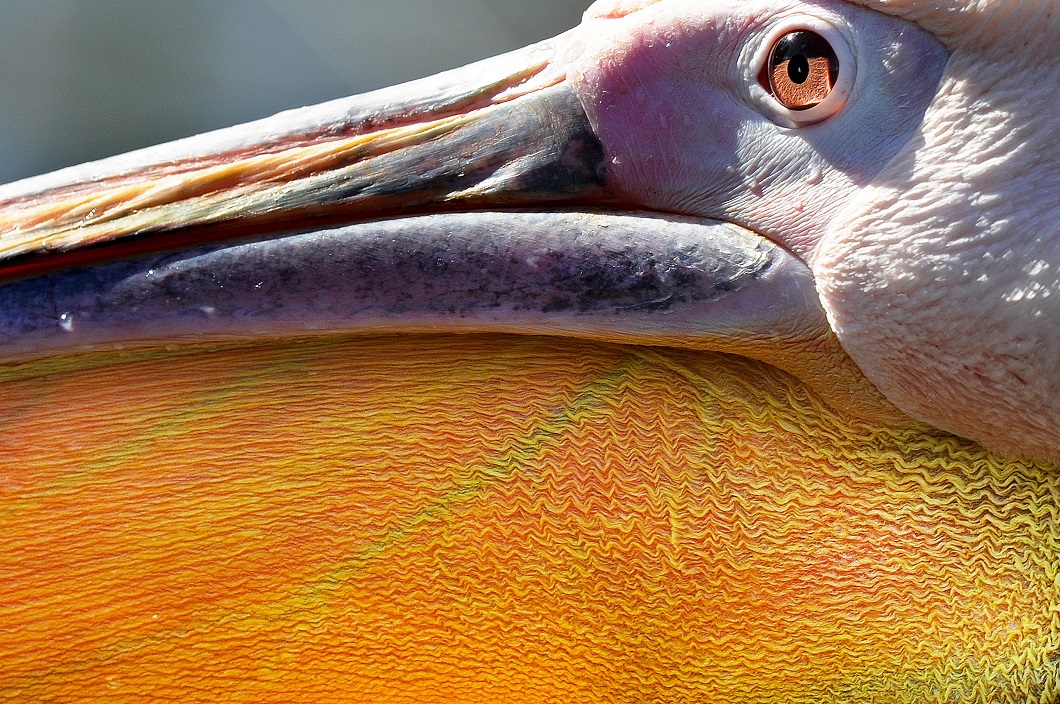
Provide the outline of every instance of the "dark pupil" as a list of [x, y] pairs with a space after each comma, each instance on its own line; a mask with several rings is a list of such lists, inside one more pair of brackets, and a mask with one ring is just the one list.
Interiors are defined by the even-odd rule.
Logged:
[[797, 55], [790, 59], [788, 65], [788, 75], [794, 84], [801, 84], [805, 82], [809, 76], [809, 63], [805, 56], [801, 55]]

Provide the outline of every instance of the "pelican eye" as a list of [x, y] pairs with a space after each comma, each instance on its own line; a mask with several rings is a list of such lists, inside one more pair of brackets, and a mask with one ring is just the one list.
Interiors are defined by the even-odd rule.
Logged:
[[839, 61], [835, 51], [826, 39], [811, 30], [796, 30], [781, 36], [773, 45], [765, 70], [769, 93], [785, 108], [795, 111], [807, 110], [821, 104], [831, 93], [839, 75]]

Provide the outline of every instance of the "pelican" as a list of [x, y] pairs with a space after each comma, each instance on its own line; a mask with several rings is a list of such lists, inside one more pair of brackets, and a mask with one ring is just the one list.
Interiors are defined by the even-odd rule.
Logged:
[[832, 701], [1051, 701], [1060, 689], [1055, 503], [1060, 442], [1060, 239], [1052, 181], [1059, 163], [1060, 15], [1049, 1], [599, 0], [578, 27], [549, 41], [434, 77], [0, 186], [0, 321], [7, 455], [6, 601], [0, 690], [54, 698], [78, 692], [262, 698], [663, 700]]

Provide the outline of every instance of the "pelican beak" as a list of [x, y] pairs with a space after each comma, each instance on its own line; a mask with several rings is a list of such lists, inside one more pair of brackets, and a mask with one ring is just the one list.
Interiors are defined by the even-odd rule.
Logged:
[[564, 37], [404, 86], [277, 115], [272, 118], [22, 182], [0, 192], [0, 252], [8, 275], [64, 266], [74, 254], [79, 264], [87, 258], [113, 259], [116, 254], [167, 247], [179, 231], [181, 245], [282, 231], [438, 211], [460, 211], [582, 203], [600, 204], [606, 201], [604, 153], [575, 94], [565, 79], [556, 49], [565, 45]]
[[[807, 349], [832, 344], [810, 272], [798, 258], [753, 232], [722, 222], [649, 213], [628, 208], [608, 185], [608, 157], [564, 71], [564, 55], [577, 50], [570, 33], [532, 47], [410, 84], [309, 108], [0, 187], [0, 348], [7, 359], [58, 351], [343, 332], [498, 332], [563, 335], [617, 342], [719, 349], [765, 359], [798, 374]], [[857, 371], [837, 352], [823, 378], [844, 380]], [[865, 396], [866, 383], [849, 384], [851, 397]]]

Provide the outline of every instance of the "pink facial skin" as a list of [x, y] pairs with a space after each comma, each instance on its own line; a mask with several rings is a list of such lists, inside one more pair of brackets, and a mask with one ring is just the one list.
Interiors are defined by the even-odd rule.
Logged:
[[[934, 93], [948, 57], [938, 40], [907, 22], [840, 2], [666, 0], [662, 2], [594, 6], [573, 38], [580, 50], [567, 72], [607, 153], [610, 184], [632, 203], [661, 211], [723, 219], [745, 226], [785, 246], [809, 263], [825, 228], [860, 188], [871, 182], [913, 136]], [[833, 115], [813, 125], [793, 126], [759, 82], [760, 66], [778, 27], [827, 27], [846, 57], [840, 73], [849, 83], [849, 95]]]

